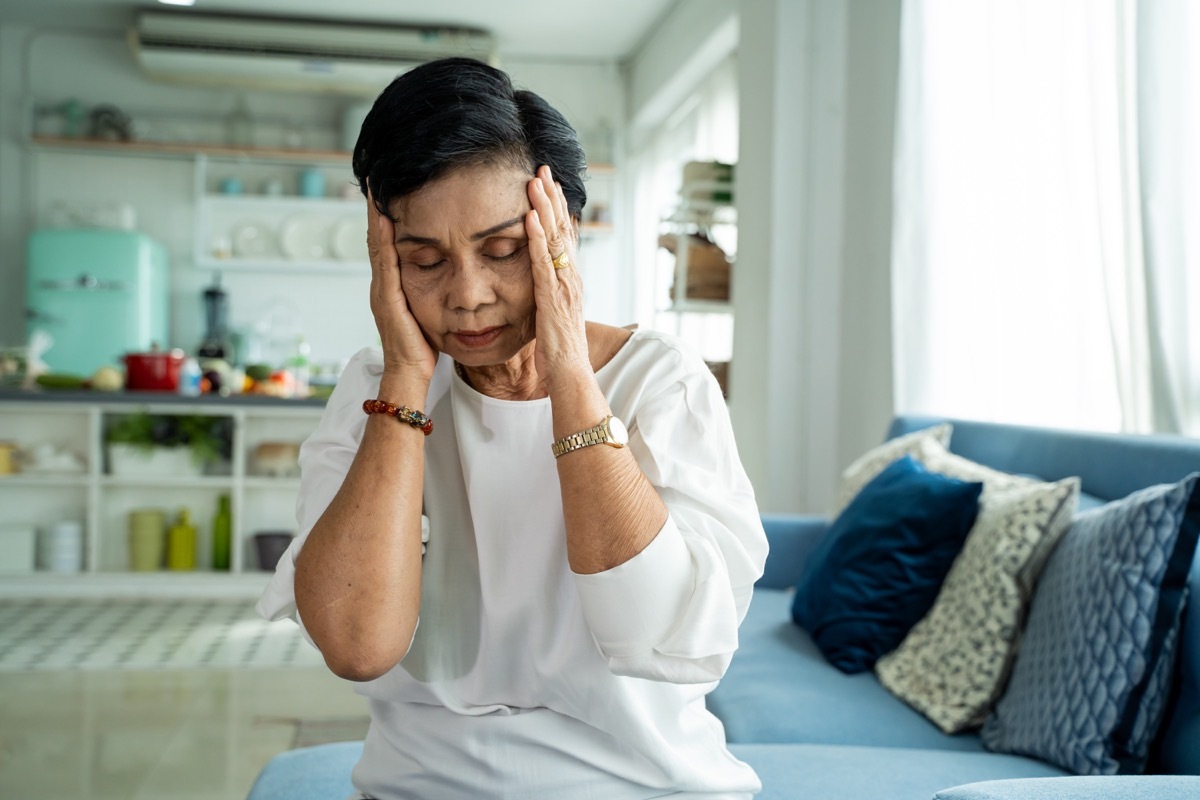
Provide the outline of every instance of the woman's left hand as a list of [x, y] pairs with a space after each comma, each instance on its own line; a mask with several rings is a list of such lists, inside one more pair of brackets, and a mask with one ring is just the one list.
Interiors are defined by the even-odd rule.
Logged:
[[583, 306], [583, 283], [576, 264], [577, 231], [568, 211], [567, 202], [560, 186], [554, 182], [549, 166], [541, 166], [527, 188], [533, 210], [525, 217], [537, 312], [535, 366], [543, 387], [551, 394], [557, 383], [592, 374], [587, 343]]

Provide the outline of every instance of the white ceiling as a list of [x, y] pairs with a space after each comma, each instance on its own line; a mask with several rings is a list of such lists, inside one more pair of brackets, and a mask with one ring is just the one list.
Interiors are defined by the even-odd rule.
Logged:
[[[675, 0], [442, 0], [438, 2], [406, 0], [205, 0], [197, 0], [190, 11], [287, 17], [416, 24], [444, 24], [484, 28], [493, 34], [502, 57], [542, 57], [552, 59], [621, 60], [631, 55]], [[150, 8], [179, 10], [144, 0], [0, 0], [0, 22], [19, 22], [79, 26], [121, 28], [129, 24], [137, 10]]]

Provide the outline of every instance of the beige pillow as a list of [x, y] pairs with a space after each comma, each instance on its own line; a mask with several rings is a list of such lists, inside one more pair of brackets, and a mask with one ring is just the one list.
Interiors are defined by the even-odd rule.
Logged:
[[949, 734], [980, 725], [1003, 690], [1017, 652], [1019, 638], [1036, 581], [1052, 550], [1069, 526], [1078, 504], [1079, 480], [1073, 477], [1050, 484], [997, 472], [949, 454], [927, 454], [929, 468], [959, 478], [970, 472], [969, 480], [984, 480], [979, 516], [928, 614], [915, 625], [897, 649], [876, 662], [876, 674], [882, 684]]
[[944, 423], [903, 435], [887, 441], [864, 454], [843, 471], [839, 491], [830, 517], [837, 517], [865, 486], [891, 464], [906, 455], [912, 455], [920, 460], [923, 447], [929, 442], [940, 444], [943, 452], [948, 447], [952, 431], [951, 423]]

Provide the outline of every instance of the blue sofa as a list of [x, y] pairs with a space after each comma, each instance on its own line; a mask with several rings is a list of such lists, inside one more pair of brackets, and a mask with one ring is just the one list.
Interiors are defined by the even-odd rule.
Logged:
[[[771, 547], [768, 563], [740, 633], [740, 648], [723, 680], [709, 697], [708, 707], [723, 721], [732, 747], [755, 744], [754, 755], [771, 746], [787, 749], [794, 766], [782, 777], [790, 792], [778, 797], [825, 797], [827, 788], [838, 787], [837, 797], [853, 799], [928, 800], [940, 791], [968, 782], [999, 781], [987, 790], [1006, 794], [961, 794], [965, 797], [1031, 797], [1044, 782], [1011, 779], [1054, 778], [1052, 797], [1143, 797], [1164, 797], [1177, 790], [1182, 796], [1200, 799], [1200, 722], [1200, 612], [1194, 604], [1200, 596], [1200, 557], [1193, 564], [1189, 579], [1193, 610], [1186, 615], [1175, 696], [1154, 761], [1158, 770], [1175, 775], [1065, 779], [1063, 770], [1035, 759], [987, 752], [976, 733], [947, 735], [884, 688], [870, 671], [847, 676], [827, 663], [807, 633], [791, 622], [791, 592], [810, 552], [829, 526], [828, 518], [811, 516], [766, 516], [764, 520]], [[1081, 477], [1080, 511], [1097, 506], [1153, 484], [1173, 483], [1200, 469], [1200, 440], [1171, 437], [1120, 436], [908, 416], [894, 420], [888, 435], [892, 438], [948, 421], [953, 424], [950, 451], [998, 470], [1054, 481], [1071, 476]], [[960, 797], [944, 791], [938, 798]]]
[[[757, 769], [765, 785], [757, 800], [836, 798], [843, 800], [1081, 800], [1100, 797], [1116, 800], [1200, 800], [1200, 610], [1186, 614], [1172, 703], [1152, 760], [1157, 774], [1140, 776], [1078, 777], [1037, 759], [987, 752], [976, 733], [948, 736], [881, 686], [871, 671], [847, 676], [827, 663], [808, 635], [790, 621], [791, 591], [812, 548], [829, 527], [823, 516], [764, 516], [772, 551], [740, 634], [740, 648], [723, 680], [708, 698], [709, 708], [723, 721], [732, 751]], [[1082, 485], [1081, 510], [1123, 497], [1146, 486], [1177, 481], [1200, 468], [1200, 440], [1171, 437], [1118, 436], [919, 417], [894, 419], [889, 439], [948, 420], [954, 425], [950, 451], [995, 469], [1050, 480], [1079, 475]], [[352, 791], [348, 776], [361, 751], [361, 743], [350, 742], [287, 752], [270, 761], [250, 793], [250, 800], [300, 800], [347, 797]], [[1192, 599], [1200, 597], [1200, 561], [1197, 557], [1188, 579]]]

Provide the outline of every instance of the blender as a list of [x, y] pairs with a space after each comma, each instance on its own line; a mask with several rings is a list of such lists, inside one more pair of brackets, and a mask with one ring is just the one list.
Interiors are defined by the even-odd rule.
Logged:
[[206, 324], [206, 332], [197, 352], [198, 357], [204, 359], [225, 359], [230, 353], [227, 322], [228, 312], [228, 294], [220, 287], [220, 273], [215, 273], [213, 285], [206, 288], [203, 293]]

